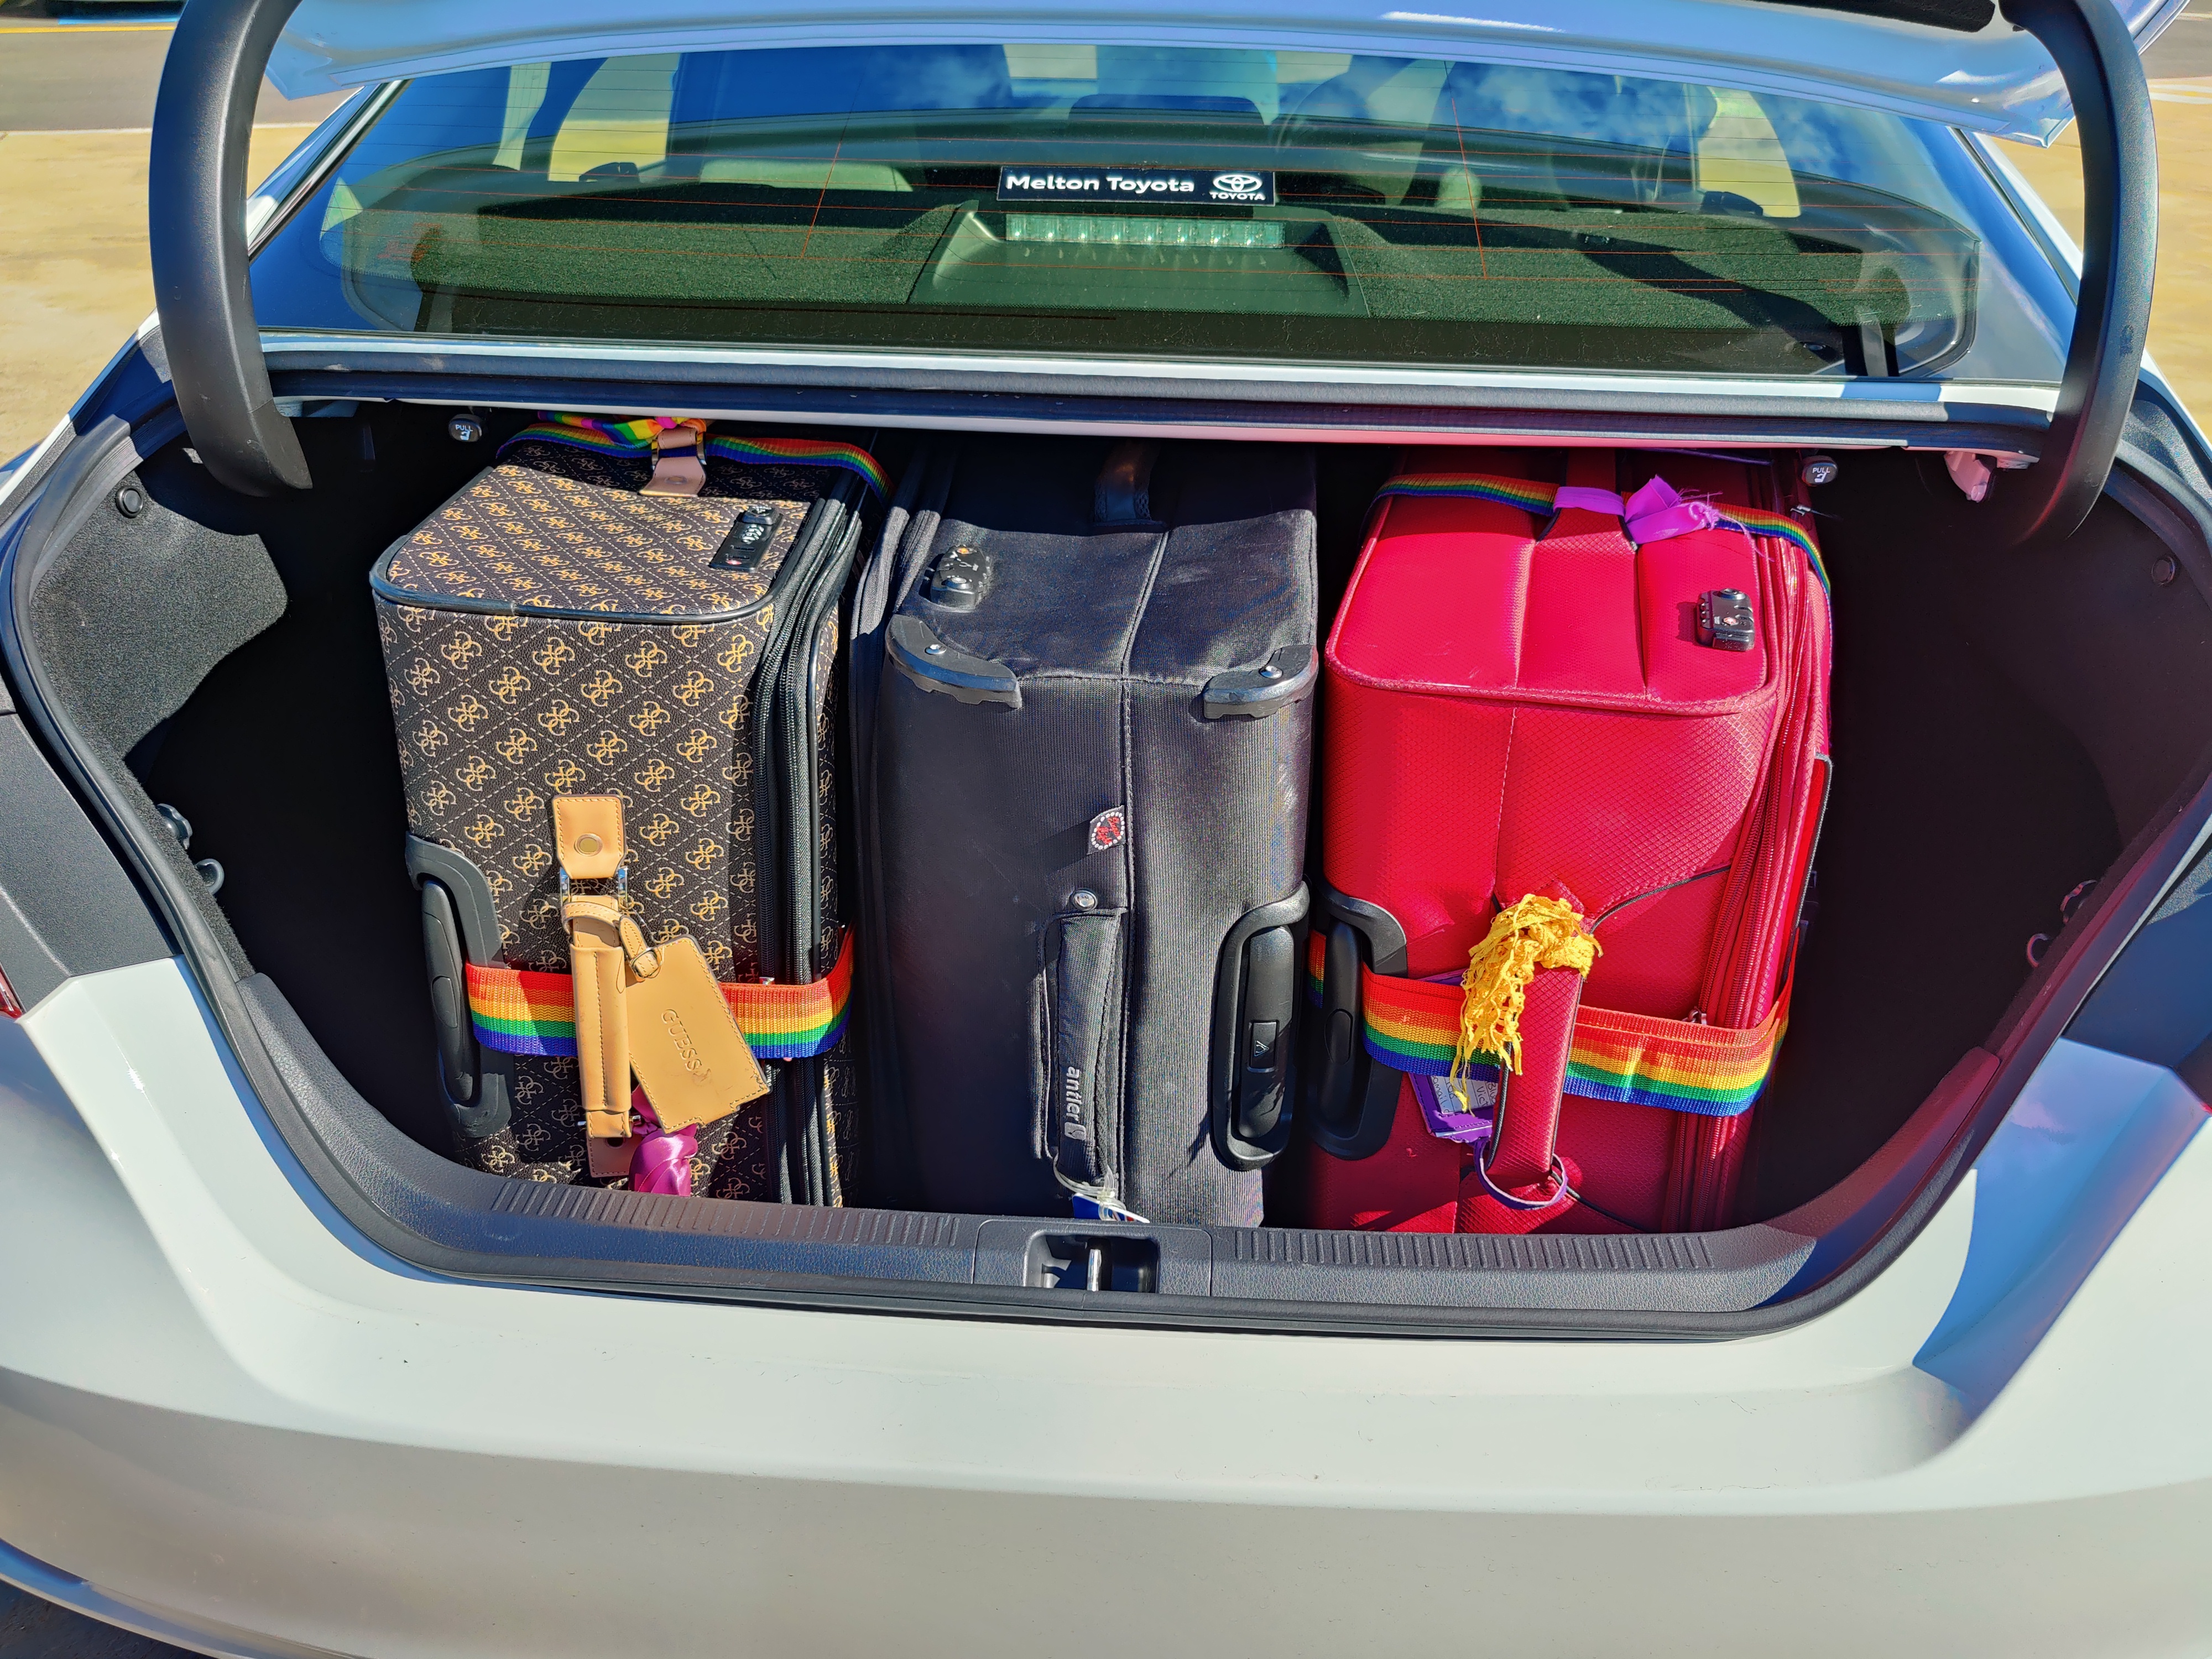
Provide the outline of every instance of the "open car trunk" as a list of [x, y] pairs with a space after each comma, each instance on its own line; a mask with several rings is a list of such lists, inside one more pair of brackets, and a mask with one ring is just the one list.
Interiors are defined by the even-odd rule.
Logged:
[[[400, 850], [408, 825], [368, 573], [374, 561], [480, 469], [523, 414], [480, 411], [489, 441], [456, 442], [444, 406], [331, 401], [292, 421], [318, 483], [312, 495], [253, 501], [217, 485], [171, 422], [79, 445], [15, 551], [13, 639], [50, 731], [158, 889], [219, 1017], [242, 1015], [273, 1121], [353, 1223], [394, 1253], [441, 1269], [525, 1279], [915, 1308], [1370, 1328], [1435, 1328], [1457, 1322], [1720, 1331], [1814, 1307], [1923, 1220], [2001, 1108], [2174, 866], [2212, 743], [2212, 563], [2190, 512], [2124, 466], [2081, 531], [2027, 551], [2002, 544], [1932, 451], [1841, 450], [1840, 477], [1814, 495], [1832, 589], [1833, 779], [1816, 860], [1818, 908], [1800, 949], [1787, 1040], [1761, 1103], [1735, 1224], [1707, 1232], [1519, 1237], [1310, 1230], [1277, 1180], [1260, 1227], [1158, 1226], [1054, 1216], [969, 1217], [896, 1207], [909, 1148], [870, 1117], [867, 1076], [859, 1078], [860, 1140], [837, 1209], [503, 1181], [453, 1163], [416, 896]], [[1394, 447], [1341, 443], [1316, 450], [1321, 623], [1340, 603]], [[2137, 421], [2128, 453], [2145, 477], [2187, 460], [2178, 432]], [[895, 481], [927, 434], [859, 433]], [[1797, 451], [1740, 452], [1794, 471]], [[843, 817], [837, 858], [855, 859]]]

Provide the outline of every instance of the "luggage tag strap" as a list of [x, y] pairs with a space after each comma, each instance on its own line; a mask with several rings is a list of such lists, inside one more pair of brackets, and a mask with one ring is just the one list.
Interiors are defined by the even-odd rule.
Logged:
[[628, 896], [625, 879], [618, 891], [611, 895], [564, 893], [562, 903], [563, 919], [573, 936], [579, 921], [594, 922], [612, 933], [614, 945], [618, 948], [628, 967], [641, 979], [650, 978], [659, 973], [662, 960], [660, 948], [647, 939], [637, 920], [635, 902]]
[[653, 474], [639, 491], [645, 495], [684, 498], [697, 497], [707, 483], [703, 464], [703, 443], [708, 422], [694, 419], [670, 422], [652, 437]]
[[[653, 954], [635, 917], [627, 890], [627, 871], [621, 799], [616, 796], [558, 796], [552, 802], [552, 815], [562, 921], [569, 939], [573, 1028], [583, 1125], [586, 1138], [613, 1143], [628, 1139], [630, 1133], [631, 1056], [625, 1002], [629, 969]], [[576, 880], [600, 881], [613, 878], [615, 892], [584, 894], [573, 890]]]
[[[621, 902], [610, 896], [571, 895], [564, 892], [562, 910], [568, 936], [573, 994], [573, 1020], [584, 1130], [588, 1137], [612, 1141], [627, 1139], [629, 1133], [630, 1055], [624, 1007], [626, 942], [621, 937], [621, 922], [627, 920]], [[569, 881], [564, 870], [561, 882], [565, 890]]]

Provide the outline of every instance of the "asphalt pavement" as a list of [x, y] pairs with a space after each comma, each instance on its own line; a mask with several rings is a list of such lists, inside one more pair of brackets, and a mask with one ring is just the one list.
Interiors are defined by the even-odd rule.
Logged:
[[2191, 78], [2212, 76], [2212, 4], [2202, 0], [2175, 20], [2144, 56], [2146, 72], [2152, 78]]
[[[168, 15], [120, 3], [61, 15], [9, 8], [0, 9], [0, 132], [61, 131], [135, 131], [150, 127], [161, 66], [173, 28]], [[288, 100], [264, 82], [256, 114], [257, 125], [316, 123], [342, 100], [342, 94]]]
[[0, 1583], [0, 1659], [197, 1659], [185, 1650], [79, 1615]]
[[[145, 252], [146, 194], [151, 123], [163, 60], [172, 36], [173, 15], [138, 3], [80, 6], [69, 13], [0, 0], [0, 463], [37, 441], [153, 303]], [[288, 101], [264, 83], [258, 102], [249, 167], [256, 181], [343, 99], [340, 94]]]

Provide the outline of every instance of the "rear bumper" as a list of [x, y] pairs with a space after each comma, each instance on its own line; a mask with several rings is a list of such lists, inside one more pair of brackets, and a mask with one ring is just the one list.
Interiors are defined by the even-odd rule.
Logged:
[[[228, 1654], [595, 1654], [648, 1644], [657, 1651], [1126, 1652], [1133, 1636], [1171, 1651], [1329, 1652], [1485, 1638], [1540, 1651], [1858, 1652], [1902, 1626], [1942, 1652], [2166, 1651], [2212, 1644], [2201, 1543], [2212, 1531], [2212, 1442], [2198, 1396], [2212, 1362], [2212, 1158], [2169, 1073], [2068, 1044], [2014, 1112], [2039, 1139], [2003, 1139], [1893, 1265], [1838, 1308], [1784, 1331], [1729, 1342], [1405, 1340], [1097, 1328], [807, 1311], [457, 1282], [396, 1261], [350, 1231], [302, 1176], [226, 1064], [182, 971], [167, 961], [72, 980], [0, 1038], [0, 1115], [15, 1152], [0, 1173], [0, 1577], [168, 1640]], [[2037, 1230], [2013, 1199], [2039, 1148], [2084, 1166], [2080, 1193], [2148, 1192], [2138, 1206], [2081, 1200]]]

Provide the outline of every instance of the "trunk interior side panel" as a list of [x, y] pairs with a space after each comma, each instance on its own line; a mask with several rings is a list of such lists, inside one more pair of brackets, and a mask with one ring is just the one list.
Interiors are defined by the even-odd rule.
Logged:
[[[212, 667], [174, 717], [131, 739], [130, 768], [152, 800], [175, 805], [194, 825], [191, 856], [220, 860], [227, 876], [217, 905], [254, 968], [280, 976], [335, 1062], [404, 1132], [434, 1151], [447, 1151], [450, 1135], [441, 1108], [417, 902], [398, 853], [406, 828], [391, 714], [367, 579], [369, 563], [482, 465], [489, 444], [457, 445], [428, 410], [362, 422], [331, 419], [296, 422], [318, 483], [313, 494], [288, 501], [249, 501], [218, 487], [173, 444], [138, 470], [157, 507], [201, 529], [199, 552], [218, 552], [234, 535], [254, 537], [283, 586], [283, 615]], [[209, 566], [181, 557], [170, 567], [177, 581], [207, 582]], [[126, 619], [101, 611], [100, 623], [120, 633]]]
[[[2057, 933], [2061, 898], [2112, 865], [2124, 839], [2082, 732], [2052, 713], [2051, 695], [1982, 647], [2001, 631], [1991, 613], [2123, 606], [2158, 591], [2124, 545], [2140, 526], [2109, 504], [2055, 566], [2006, 554], [2004, 581], [1972, 547], [1972, 526], [1938, 458], [1846, 458], [1843, 478], [1819, 495], [1824, 553], [1832, 575], [1835, 652], [1832, 791], [1815, 860], [1819, 908], [1799, 966], [1790, 1029], [1755, 1146], [1752, 1214], [1776, 1214], [1814, 1198], [1881, 1144], [1971, 1044], [1989, 1031], [2029, 970], [2024, 947], [2032, 934]], [[2185, 725], [2160, 799], [2205, 744], [2205, 721]], [[2193, 592], [2159, 592], [2174, 611], [2206, 615]], [[2066, 600], [2048, 590], [2052, 575], [2076, 572]], [[2197, 666], [2185, 643], [2172, 657], [2178, 674]]]

